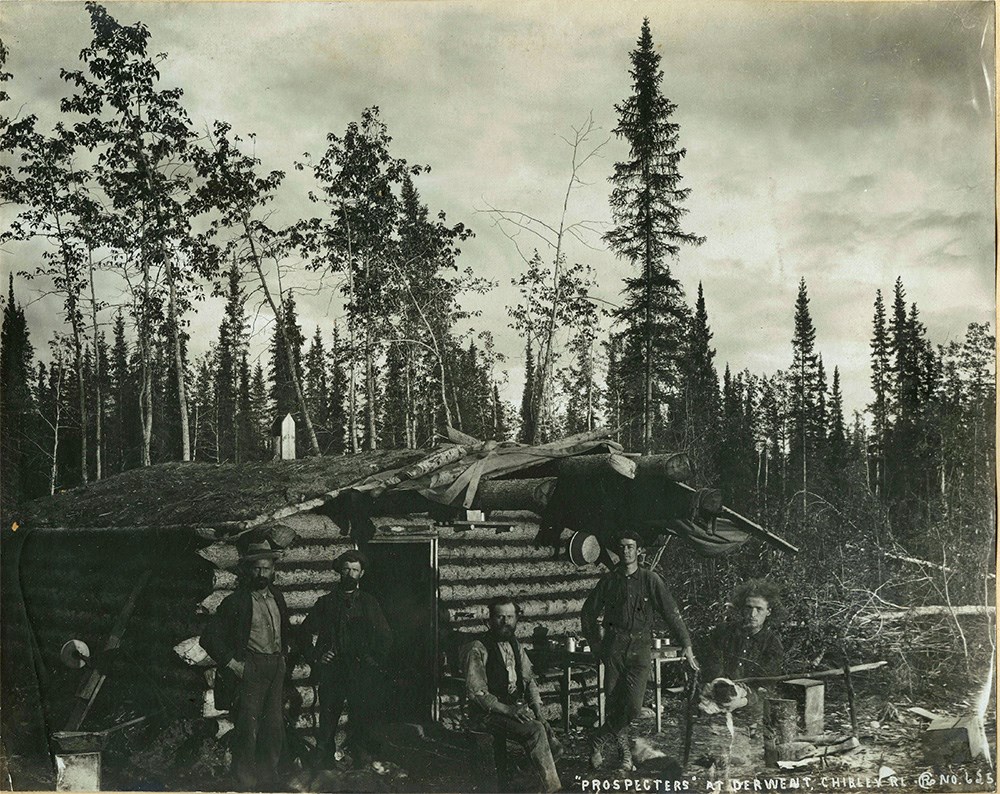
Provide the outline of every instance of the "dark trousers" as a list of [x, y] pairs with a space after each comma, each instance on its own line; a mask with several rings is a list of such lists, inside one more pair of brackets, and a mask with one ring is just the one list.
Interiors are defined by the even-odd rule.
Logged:
[[276, 790], [278, 764], [282, 754], [284, 739], [283, 712], [283, 685], [285, 674], [285, 660], [282, 654], [267, 655], [249, 652], [245, 661], [244, 674], [240, 683], [237, 702], [233, 711], [234, 727], [231, 748], [233, 773], [240, 790]]
[[546, 792], [555, 792], [562, 788], [554, 762], [545, 724], [537, 720], [522, 723], [512, 717], [491, 712], [482, 718], [483, 727], [492, 734], [514, 741], [520, 745], [530, 757], [542, 784], [542, 790]]
[[332, 766], [335, 759], [337, 729], [346, 705], [348, 716], [346, 745], [354, 752], [377, 754], [382, 745], [372, 731], [372, 727], [376, 720], [380, 691], [379, 683], [374, 672], [357, 663], [335, 663], [317, 665], [317, 678], [319, 686], [319, 724], [317, 734], [318, 759], [321, 765]]
[[604, 733], [618, 733], [641, 714], [651, 662], [650, 639], [644, 634], [615, 634], [608, 636], [603, 656], [605, 663], [605, 685], [607, 714]]

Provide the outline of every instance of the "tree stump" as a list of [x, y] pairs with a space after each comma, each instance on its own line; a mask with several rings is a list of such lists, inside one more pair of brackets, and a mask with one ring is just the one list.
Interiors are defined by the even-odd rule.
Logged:
[[794, 741], [798, 733], [798, 713], [797, 702], [791, 699], [773, 698], [766, 698], [764, 706], [764, 752], [766, 765], [770, 767], [777, 767], [778, 755], [777, 746]]

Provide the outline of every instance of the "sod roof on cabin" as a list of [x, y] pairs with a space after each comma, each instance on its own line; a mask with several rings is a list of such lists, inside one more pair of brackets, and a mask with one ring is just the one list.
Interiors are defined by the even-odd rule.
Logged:
[[419, 450], [378, 450], [354, 455], [242, 464], [169, 463], [133, 470], [81, 487], [30, 502], [21, 510], [20, 521], [27, 526], [72, 527], [155, 527], [181, 525], [208, 526], [249, 520], [342, 488], [375, 473], [408, 465], [424, 457], [428, 452]]

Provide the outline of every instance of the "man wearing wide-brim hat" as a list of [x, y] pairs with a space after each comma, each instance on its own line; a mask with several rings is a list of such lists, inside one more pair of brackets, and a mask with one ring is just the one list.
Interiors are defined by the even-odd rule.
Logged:
[[278, 765], [284, 744], [283, 699], [287, 652], [290, 646], [291, 630], [287, 608], [283, 595], [273, 587], [274, 565], [278, 555], [266, 541], [247, 545], [240, 557], [237, 589], [222, 601], [199, 641], [218, 666], [215, 682], [215, 704], [218, 709], [229, 709], [234, 723], [231, 742], [232, 770], [236, 785], [243, 790], [278, 790]]

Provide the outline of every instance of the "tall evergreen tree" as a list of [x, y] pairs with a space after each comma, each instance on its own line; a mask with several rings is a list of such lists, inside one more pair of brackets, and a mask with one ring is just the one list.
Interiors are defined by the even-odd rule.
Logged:
[[[290, 413], [295, 414], [297, 410], [297, 398], [295, 392], [293, 378], [297, 378], [299, 383], [303, 383], [303, 371], [301, 354], [304, 338], [298, 322], [294, 295], [289, 291], [282, 302], [280, 314], [276, 322], [281, 328], [276, 328], [271, 346], [270, 377], [270, 398], [272, 407], [273, 417], [279, 419]], [[293, 360], [289, 362], [285, 342], [286, 338], [292, 352]]]
[[687, 450], [702, 478], [710, 483], [716, 476], [719, 460], [719, 432], [721, 409], [718, 376], [714, 362], [715, 351], [711, 346], [712, 335], [709, 325], [702, 284], [699, 283], [695, 310], [687, 336], [682, 367], [682, 384], [677, 405], [678, 441], [680, 448]]
[[524, 369], [525, 373], [525, 379], [520, 408], [520, 428], [518, 439], [521, 443], [529, 443], [535, 434], [535, 420], [533, 398], [535, 392], [534, 383], [534, 373], [536, 364], [530, 336], [525, 349]]
[[237, 431], [234, 449], [234, 459], [237, 463], [261, 459], [264, 455], [266, 447], [261, 433], [260, 420], [255, 415], [253, 402], [251, 396], [251, 374], [248, 356], [244, 350], [238, 365], [238, 387], [236, 407], [237, 411], [236, 426]]
[[10, 274], [7, 299], [4, 305], [2, 327], [0, 331], [0, 486], [6, 507], [15, 507], [24, 499], [38, 495], [42, 492], [32, 477], [32, 431], [35, 425], [35, 403], [31, 385], [34, 379], [33, 349], [23, 308], [16, 301], [13, 284], [13, 274]]
[[817, 446], [817, 421], [820, 380], [819, 360], [815, 350], [815, 331], [809, 309], [809, 300], [804, 277], [800, 282], [796, 302], [792, 343], [793, 359], [789, 374], [789, 424], [790, 438], [789, 466], [801, 477], [799, 484], [802, 494], [803, 513], [802, 520], [805, 521], [810, 466]]
[[643, 23], [636, 49], [631, 52], [633, 93], [616, 107], [620, 119], [614, 133], [629, 144], [629, 159], [616, 163], [610, 200], [615, 226], [604, 237], [615, 254], [636, 266], [640, 275], [626, 280], [624, 304], [615, 316], [629, 329], [640, 354], [642, 447], [645, 452], [651, 451], [658, 402], [677, 390], [677, 360], [685, 331], [686, 309], [681, 284], [672, 274], [667, 258], [676, 259], [682, 244], [699, 245], [704, 239], [681, 230], [680, 221], [687, 211], [683, 206], [690, 189], [680, 187], [681, 177], [679, 165], [687, 151], [678, 146], [680, 126], [670, 119], [677, 107], [661, 93], [660, 55], [653, 45], [648, 18]]
[[316, 427], [317, 440], [319, 441], [321, 450], [327, 449], [329, 445], [329, 421], [327, 413], [328, 401], [328, 388], [326, 362], [326, 353], [319, 326], [317, 325], [307, 353], [304, 368], [304, 379], [303, 383], [306, 402], [309, 408], [310, 415]]
[[877, 290], [874, 306], [873, 329], [870, 345], [871, 353], [871, 384], [873, 395], [873, 400], [869, 407], [873, 419], [872, 434], [872, 455], [873, 459], [871, 488], [875, 494], [883, 494], [885, 490], [886, 448], [890, 425], [890, 407], [893, 401], [892, 375], [889, 332], [886, 323], [885, 309], [881, 290]]
[[847, 462], [848, 454], [848, 439], [843, 410], [843, 399], [841, 391], [839, 368], [835, 366], [831, 390], [827, 437], [828, 441], [828, 457], [831, 471], [835, 473], [842, 471]]
[[344, 368], [344, 356], [345, 352], [341, 341], [339, 325], [335, 323], [332, 346], [329, 355], [329, 383], [327, 409], [328, 425], [330, 436], [330, 442], [329, 452], [336, 454], [343, 454], [345, 450], [345, 442], [348, 422], [346, 410], [347, 382], [347, 375]]
[[216, 359], [215, 402], [219, 417], [218, 438], [218, 458], [220, 462], [234, 461], [238, 458], [239, 418], [238, 404], [240, 387], [239, 368], [244, 358], [246, 343], [246, 321], [244, 313], [245, 295], [240, 283], [241, 273], [235, 260], [227, 274], [226, 302], [222, 321], [220, 325]]
[[264, 440], [261, 446], [262, 457], [269, 460], [275, 452], [271, 448], [272, 443], [270, 434], [272, 421], [274, 417], [269, 405], [268, 392], [262, 366], [259, 360], [253, 370], [253, 374], [250, 381], [249, 398], [253, 423], [256, 427], [257, 437]]

